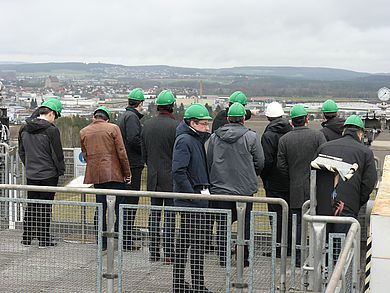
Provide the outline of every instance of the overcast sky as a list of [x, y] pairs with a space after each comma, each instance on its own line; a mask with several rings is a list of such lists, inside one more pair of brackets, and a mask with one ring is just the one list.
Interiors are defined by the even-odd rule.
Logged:
[[238, 66], [311, 66], [340, 68], [368, 72], [390, 72], [390, 30], [389, 1], [382, 0], [236, 0], [96, 0], [92, 1], [80, 0], [0, 0], [0, 61], [53, 62], [74, 61], [111, 63], [129, 65], [167, 65], [189, 67], [210, 67], [214, 68]]

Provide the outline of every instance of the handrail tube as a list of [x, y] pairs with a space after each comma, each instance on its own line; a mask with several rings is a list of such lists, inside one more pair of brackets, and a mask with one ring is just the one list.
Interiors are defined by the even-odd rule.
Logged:
[[[330, 279], [327, 287], [325, 293], [329, 293], [334, 292], [337, 286], [341, 276], [343, 272], [344, 266], [349, 254], [349, 252], [352, 247], [354, 242], [355, 236], [359, 235], [360, 231], [360, 227], [359, 223], [352, 223], [350, 228], [347, 234], [347, 237], [345, 241], [344, 246], [341, 252], [332, 275]], [[355, 254], [354, 258], [359, 258], [360, 256]]]
[[[307, 213], [302, 217], [308, 222], [319, 222], [326, 223], [347, 224], [351, 224], [350, 230], [354, 224], [357, 228], [353, 228], [358, 230], [353, 235], [357, 240], [355, 243], [355, 254], [360, 251], [360, 245], [361, 231], [360, 224], [358, 220], [352, 217], [329, 216], [314, 216], [308, 215]], [[355, 259], [357, 268], [359, 271], [360, 263], [360, 257], [358, 254]], [[356, 286], [359, 287], [359, 283], [357, 282]], [[348, 234], [346, 235], [349, 235], [349, 231]], [[345, 243], [344, 246], [345, 248]], [[331, 292], [333, 291], [328, 291]]]
[[67, 193], [78, 193], [102, 195], [129, 196], [136, 196], [162, 198], [192, 199], [195, 197], [200, 200], [246, 202], [259, 203], [276, 204], [282, 206], [282, 225], [281, 248], [281, 259], [280, 268], [281, 272], [280, 279], [280, 287], [279, 289], [281, 293], [286, 293], [286, 272], [287, 250], [288, 212], [289, 208], [287, 202], [280, 198], [260, 197], [231, 195], [216, 195], [185, 193], [141, 191], [127, 190], [103, 189], [68, 187], [38, 186], [30, 185], [0, 184], [0, 189], [13, 190], [36, 191]]

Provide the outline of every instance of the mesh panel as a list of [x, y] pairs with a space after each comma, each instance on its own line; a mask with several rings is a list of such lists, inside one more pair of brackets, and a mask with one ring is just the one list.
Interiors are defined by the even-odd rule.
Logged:
[[[129, 205], [121, 205], [120, 210], [119, 237], [118, 245], [119, 253], [119, 292], [181, 292], [192, 289], [196, 292], [208, 292], [206, 288], [213, 292], [229, 292], [230, 263], [230, 254], [231, 215], [230, 211], [223, 210], [201, 209], [197, 208], [157, 207]], [[222, 231], [217, 229], [219, 221], [224, 224]], [[134, 223], [128, 220], [135, 216]]]
[[80, 217], [82, 209], [87, 214], [92, 213], [97, 209], [101, 219], [101, 207], [95, 204], [52, 201], [13, 199], [0, 198], [0, 202], [22, 208], [24, 212], [23, 222], [18, 222], [13, 228], [8, 214], [1, 214], [0, 231], [0, 292], [74, 292], [76, 283], [78, 292], [99, 292], [101, 288], [101, 255], [98, 251], [97, 239], [101, 239], [101, 224], [96, 227], [90, 219], [86, 218], [84, 223]]
[[[250, 257], [251, 262], [250, 264], [251, 274], [250, 272], [251, 277], [249, 281], [249, 288], [255, 292], [275, 292], [275, 269], [277, 264], [280, 268], [280, 259], [276, 262], [276, 213], [264, 212], [252, 212], [251, 219], [251, 234]], [[280, 271], [278, 271], [278, 279], [280, 276]]]

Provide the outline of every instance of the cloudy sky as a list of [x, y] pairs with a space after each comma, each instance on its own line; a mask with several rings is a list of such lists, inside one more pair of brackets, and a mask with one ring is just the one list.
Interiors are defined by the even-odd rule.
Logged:
[[209, 67], [213, 68], [256, 65], [273, 66], [311, 66], [340, 68], [368, 72], [390, 72], [390, 26], [389, 5], [387, 0], [176, 0], [61, 0], [0, 0], [0, 61], [53, 62], [74, 61], [111, 63], [129, 65], [155, 65], [159, 64], [188, 67]]

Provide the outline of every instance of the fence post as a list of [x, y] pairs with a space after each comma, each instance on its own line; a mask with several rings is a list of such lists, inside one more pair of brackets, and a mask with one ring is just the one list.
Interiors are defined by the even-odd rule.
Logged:
[[107, 212], [108, 216], [107, 223], [107, 232], [102, 235], [107, 237], [107, 267], [106, 272], [103, 276], [107, 279], [107, 293], [114, 293], [114, 281], [117, 276], [114, 272], [114, 233], [115, 235], [114, 226], [115, 206], [116, 196], [108, 195], [106, 196], [107, 204]]
[[245, 239], [244, 235], [245, 225], [245, 219], [246, 203], [242, 202], [236, 202], [237, 218], [237, 265], [236, 263], [237, 269], [237, 282], [233, 284], [235, 288], [242, 292], [242, 289], [248, 287], [248, 284], [244, 283], [243, 275], [244, 267], [244, 255]]

